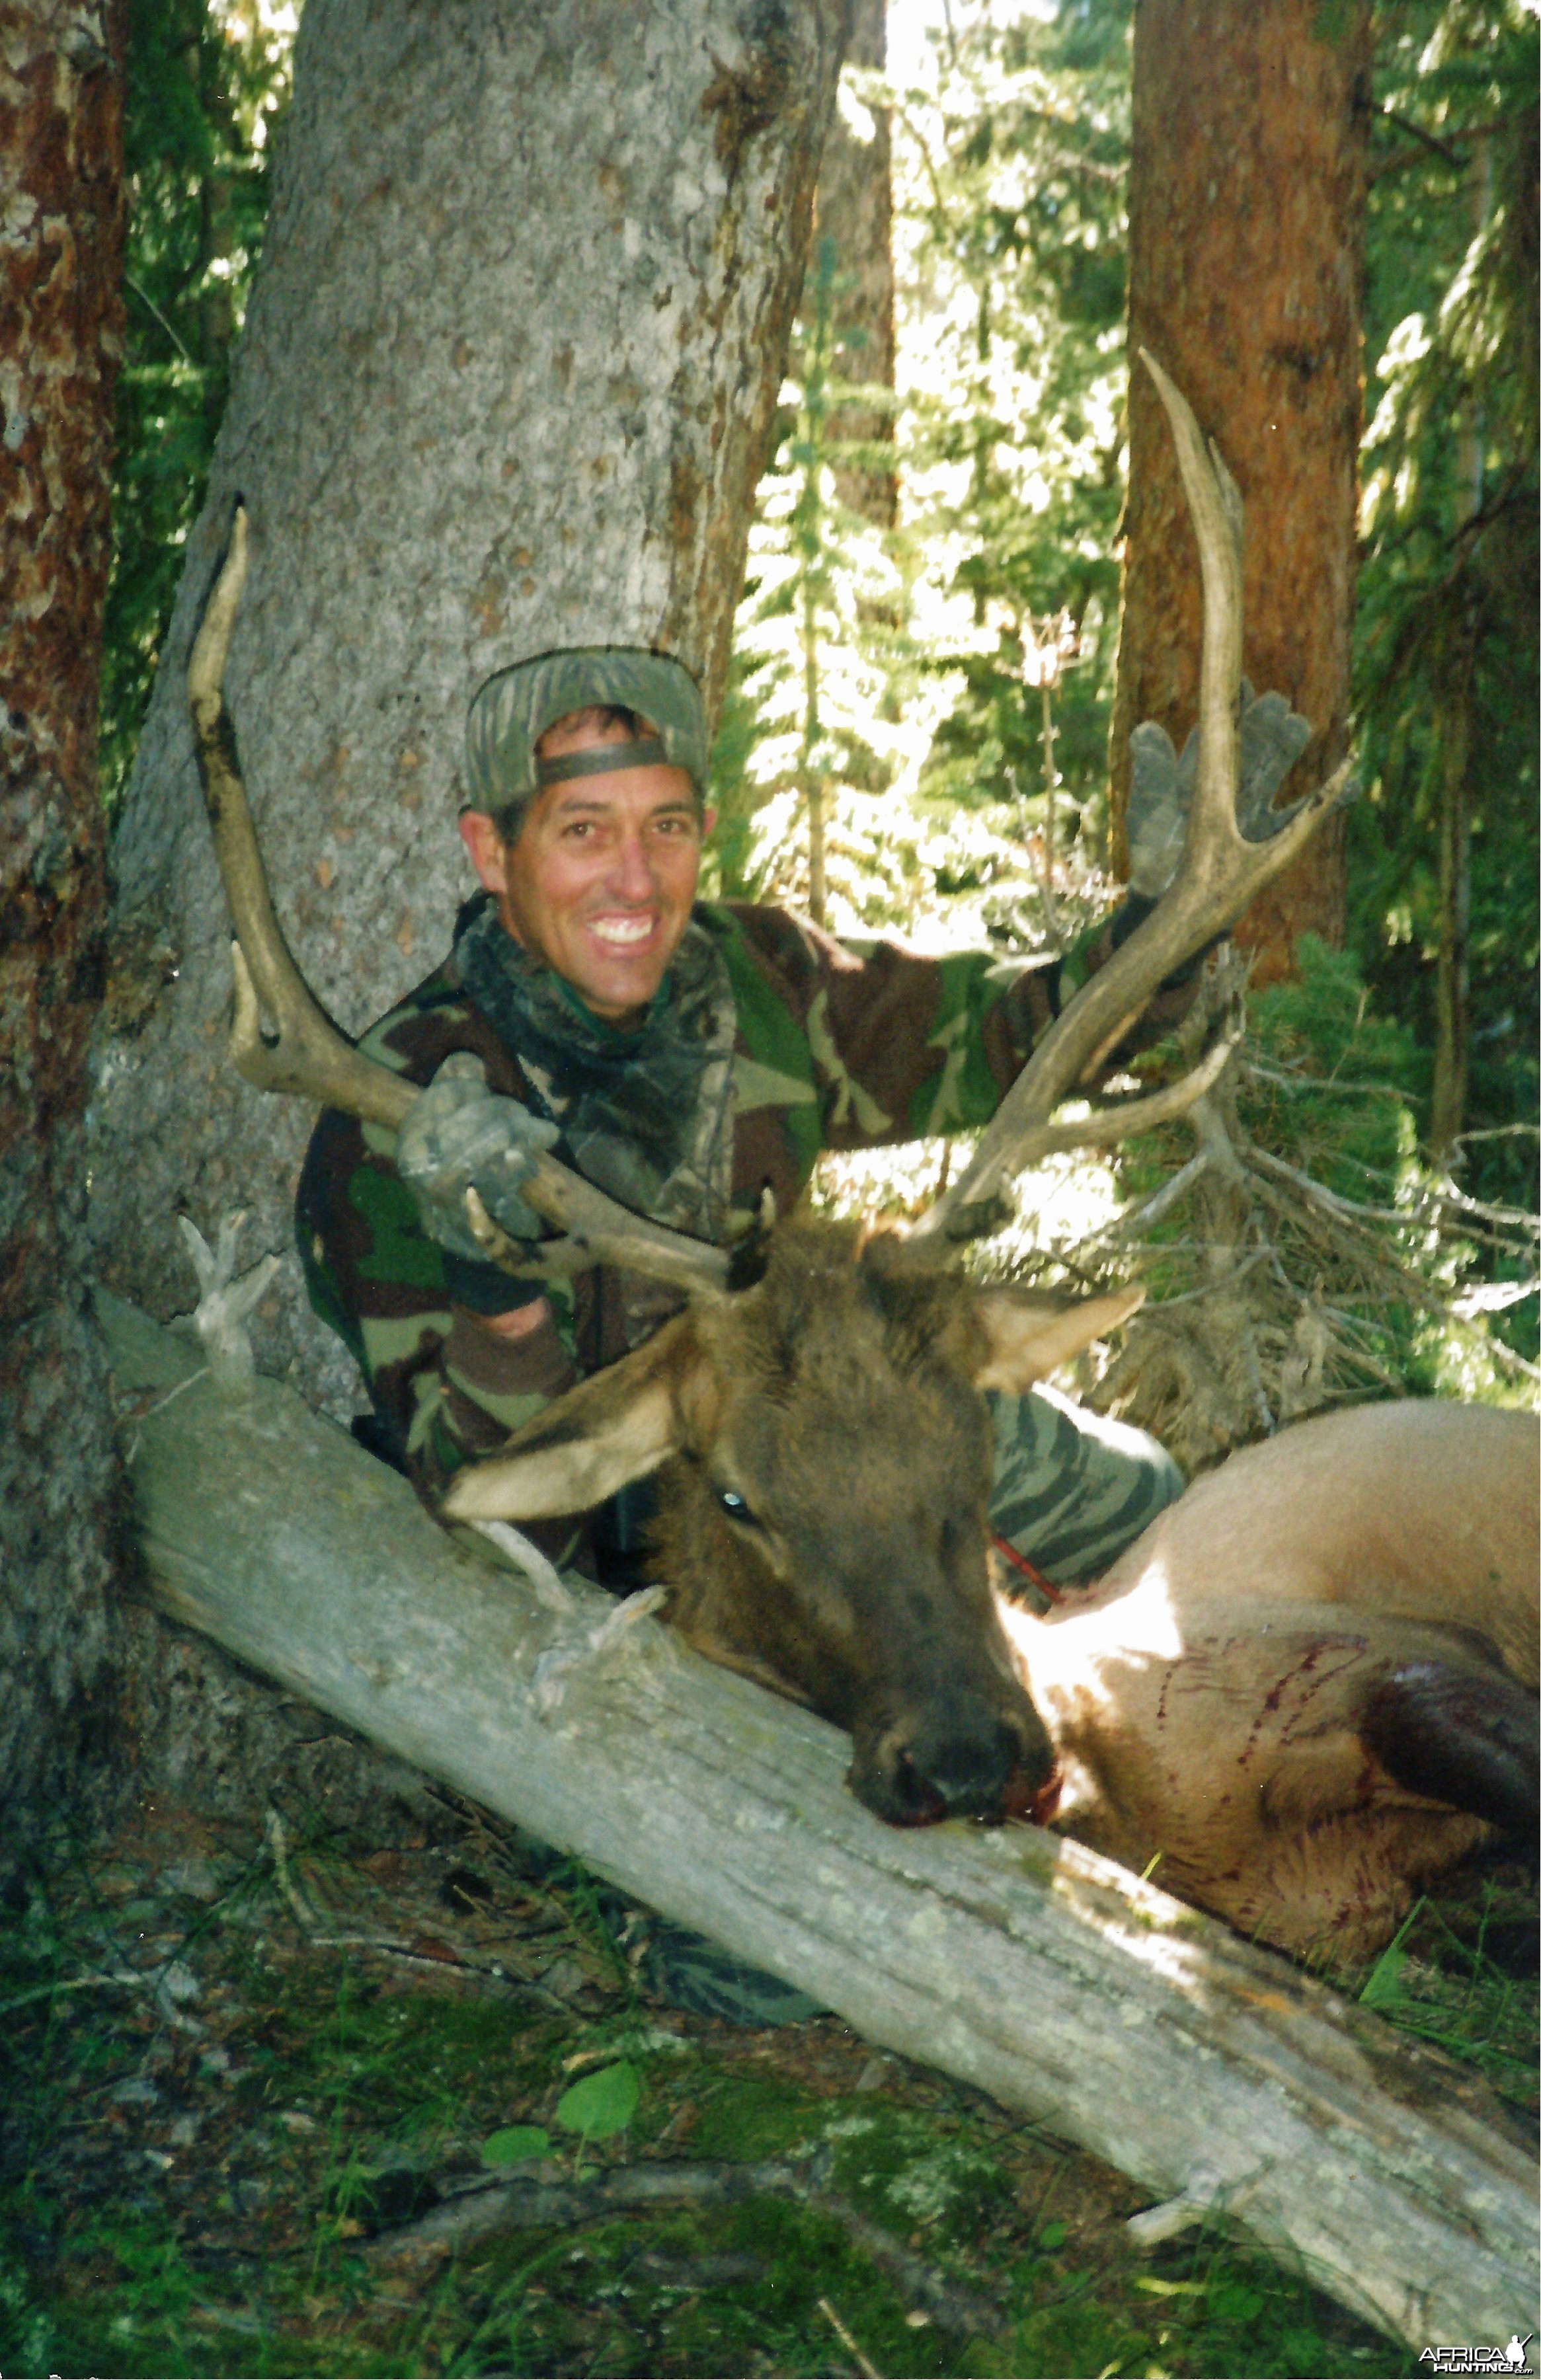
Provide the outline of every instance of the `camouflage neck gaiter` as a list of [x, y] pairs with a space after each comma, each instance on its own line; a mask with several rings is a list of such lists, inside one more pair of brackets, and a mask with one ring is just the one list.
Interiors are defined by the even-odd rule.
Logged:
[[589, 1014], [555, 972], [515, 942], [489, 899], [476, 907], [454, 944], [462, 982], [475, 1005], [519, 1061], [532, 1091], [532, 1105], [559, 1125], [569, 1160], [585, 1177], [628, 1208], [675, 1229], [720, 1244], [728, 1235], [732, 1166], [731, 1086], [737, 1016], [727, 966], [712, 937], [692, 918], [644, 1025], [636, 1032], [620, 1034]]

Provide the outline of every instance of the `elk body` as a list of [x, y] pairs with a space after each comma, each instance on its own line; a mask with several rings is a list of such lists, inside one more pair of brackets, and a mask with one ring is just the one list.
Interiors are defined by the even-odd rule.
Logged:
[[1233, 1456], [1156, 1520], [1097, 1586], [1041, 1620], [1009, 1609], [1004, 1619], [1026, 1685], [1055, 1745], [1061, 1788], [1056, 1822], [1081, 1840], [1230, 1922], [1296, 1954], [1364, 1959], [1389, 1939], [1417, 1884], [1452, 1868], [1498, 1827], [1533, 1839], [1536, 1821], [1538, 1434], [1532, 1415], [1436, 1401], [1374, 1405], [1314, 1418]]
[[1530, 1416], [1438, 1402], [1393, 1403], [1322, 1416], [1237, 1455], [1157, 1519], [1101, 1583], [1041, 1621], [1009, 1605], [987, 1584], [988, 1423], [981, 1389], [1025, 1386], [1127, 1311], [1129, 1301], [1090, 1300], [1053, 1316], [1018, 1292], [980, 1290], [916, 1266], [905, 1244], [794, 1226], [777, 1236], [763, 1287], [680, 1318], [646, 1348], [565, 1397], [451, 1489], [447, 1509], [459, 1518], [530, 1517], [578, 1508], [663, 1463], [657, 1568], [670, 1586], [669, 1618], [700, 1651], [809, 1705], [853, 1734], [852, 1790], [885, 1820], [913, 1824], [951, 1815], [1053, 1816], [1063, 1829], [1254, 1935], [1299, 1954], [1369, 1955], [1391, 1935], [1416, 1883], [1449, 1869], [1497, 1827], [1533, 1828], [1535, 1809], [1537, 1433]]

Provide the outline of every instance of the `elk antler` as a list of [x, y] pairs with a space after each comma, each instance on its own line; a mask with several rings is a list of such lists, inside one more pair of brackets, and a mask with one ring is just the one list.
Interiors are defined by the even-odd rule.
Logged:
[[[199, 628], [189, 665], [188, 688], [200, 774], [217, 860], [236, 932], [232, 952], [236, 997], [230, 1043], [232, 1061], [244, 1078], [263, 1089], [310, 1097], [366, 1121], [398, 1129], [420, 1088], [361, 1053], [324, 1014], [299, 972], [276, 918], [239, 769], [234, 729], [223, 697], [223, 676], [248, 563], [246, 510], [237, 504], [229, 550]], [[472, 1227], [493, 1258], [525, 1275], [557, 1276], [608, 1263], [699, 1292], [723, 1288], [728, 1275], [728, 1253], [638, 1217], [543, 1152], [519, 1194], [566, 1237], [546, 1243], [510, 1242], [485, 1215], [471, 1214]], [[264, 1013], [275, 1029], [263, 1035]]]
[[1230, 927], [1267, 882], [1286, 868], [1322, 822], [1343, 804], [1351, 765], [1347, 760], [1319, 787], [1271, 819], [1266, 840], [1250, 841], [1238, 825], [1239, 759], [1238, 720], [1242, 632], [1242, 502], [1217, 445], [1204, 442], [1187, 402], [1149, 352], [1141, 349], [1171, 425], [1200, 552], [1205, 621], [1200, 687], [1196, 780], [1180, 873], [1153, 913], [1083, 987], [1044, 1036], [983, 1135], [971, 1162], [947, 1194], [912, 1228], [911, 1238], [971, 1236], [978, 1226], [968, 1211], [981, 1208], [1001, 1177], [1048, 1152], [1146, 1130], [1191, 1106], [1215, 1082], [1235, 1043], [1223, 1038], [1182, 1082], [1108, 1109], [1080, 1123], [1055, 1127], [1049, 1121], [1056, 1106], [1104, 1060], [1134, 1024], [1163, 980]]

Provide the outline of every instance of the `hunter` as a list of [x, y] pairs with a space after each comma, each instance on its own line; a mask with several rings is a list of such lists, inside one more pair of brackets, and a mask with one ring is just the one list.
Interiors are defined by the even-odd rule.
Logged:
[[[555, 1285], [521, 1279], [486, 1260], [466, 1220], [469, 1185], [508, 1232], [536, 1241], [546, 1228], [518, 1195], [530, 1150], [547, 1149], [637, 1213], [722, 1245], [752, 1228], [768, 1187], [781, 1215], [793, 1208], [822, 1150], [856, 1150], [984, 1124], [1059, 1006], [1099, 956], [1095, 936], [1063, 959], [976, 952], [926, 957], [891, 941], [838, 941], [777, 907], [696, 899], [703, 836], [710, 832], [705, 718], [695, 681], [676, 660], [643, 650], [593, 648], [535, 658], [490, 677], [471, 703], [461, 834], [482, 889], [461, 911], [448, 958], [362, 1039], [364, 1053], [427, 1087], [397, 1135], [328, 1110], [315, 1128], [299, 1190], [297, 1232], [312, 1305], [357, 1357], [373, 1402], [374, 1448], [400, 1465], [431, 1510], [459, 1466], [496, 1447], [546, 1402], [636, 1345], [682, 1300], [655, 1283], [604, 1269]], [[1056, 1585], [1097, 1577], [1183, 1485], [1171, 1458], [1146, 1435], [1038, 1389], [1022, 1397], [992, 1392], [997, 1448], [991, 1525]], [[1137, 774], [1131, 894], [1101, 939], [1116, 946], [1166, 887], [1180, 846], [1182, 795], [1176, 759], [1149, 754]], [[637, 1583], [638, 1511], [623, 1502], [544, 1537], [549, 1549], [618, 1586]], [[1173, 1021], [1192, 993], [1167, 987], [1146, 1037]]]

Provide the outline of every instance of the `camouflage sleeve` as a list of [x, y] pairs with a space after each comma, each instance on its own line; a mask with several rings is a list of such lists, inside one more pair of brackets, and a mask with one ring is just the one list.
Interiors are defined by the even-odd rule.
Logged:
[[[434, 1507], [457, 1469], [488, 1451], [577, 1379], [572, 1298], [564, 1283], [552, 1292], [445, 1251], [424, 1231], [412, 1196], [394, 1167], [394, 1133], [329, 1110], [318, 1121], [302, 1170], [295, 1210], [299, 1249], [312, 1306], [344, 1342], [359, 1365], [386, 1444], [425, 1501]], [[414, 1080], [428, 1081], [452, 1049], [470, 1049], [484, 1060], [495, 1088], [519, 1091], [517, 1068], [443, 970], [364, 1037], [366, 1053]], [[544, 1296], [547, 1308], [532, 1330], [513, 1338], [491, 1329], [488, 1319]]]
[[[793, 1045], [801, 1045], [817, 1109], [819, 1147], [845, 1150], [972, 1128], [987, 1121], [1058, 1007], [1058, 961], [1049, 955], [1008, 958], [987, 951], [929, 956], [894, 941], [838, 941], [777, 909], [742, 907], [730, 912], [742, 944], [734, 967], [742, 1034], [751, 1063], [789, 1080], [794, 1075]], [[755, 981], [736, 980], [747, 970]]]
[[[819, 1148], [846, 1150], [972, 1129], [986, 1123], [1058, 1011], [1139, 920], [1129, 904], [1083, 935], [1062, 959], [1052, 954], [1007, 955], [988, 951], [926, 955], [892, 940], [838, 941], [778, 909], [725, 905], [732, 929], [723, 947], [734, 975], [740, 1013], [739, 1104], [742, 1114], [746, 1093], [781, 1103], [786, 1126], [797, 1125], [801, 1097], [809, 1169]], [[1109, 1061], [1110, 1067], [1172, 1028], [1192, 995], [1175, 985], [1164, 987], [1145, 1016]]]

